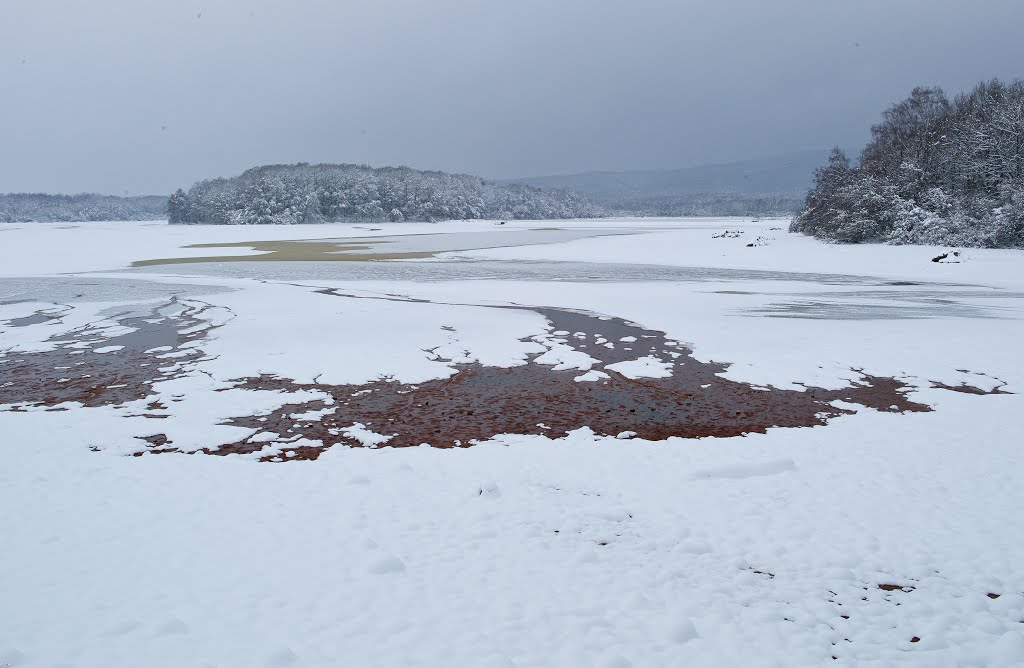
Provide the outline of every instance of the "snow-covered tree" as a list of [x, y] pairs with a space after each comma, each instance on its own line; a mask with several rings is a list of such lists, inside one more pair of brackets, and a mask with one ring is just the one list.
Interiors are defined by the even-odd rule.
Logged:
[[800, 214], [795, 217], [790, 229], [837, 242], [886, 241], [892, 243], [924, 243], [969, 246], [1024, 248], [1024, 82], [1005, 83], [995, 79], [981, 84], [950, 102], [939, 88], [916, 88], [907, 99], [885, 111], [882, 122], [872, 127], [872, 139], [864, 149], [856, 166], [852, 166], [835, 151], [826, 166], [819, 170]]
[[282, 224], [353, 220], [377, 222], [406, 220], [417, 221], [494, 218], [542, 219], [591, 217], [601, 213], [579, 194], [560, 190], [548, 191], [523, 185], [495, 185], [473, 176], [399, 168], [371, 168], [364, 165], [300, 164], [293, 165], [272, 165], [254, 168], [235, 178], [200, 181], [186, 192], [178, 191], [169, 210], [171, 222], [177, 224]]
[[[62, 222], [120, 220], [154, 220], [166, 217], [169, 203], [168, 198], [159, 196], [133, 197], [121, 197], [92, 194], [64, 195], [38, 194], [0, 194], [0, 222]], [[175, 202], [176, 207], [185, 201], [180, 199]], [[185, 213], [179, 206], [179, 212]]]

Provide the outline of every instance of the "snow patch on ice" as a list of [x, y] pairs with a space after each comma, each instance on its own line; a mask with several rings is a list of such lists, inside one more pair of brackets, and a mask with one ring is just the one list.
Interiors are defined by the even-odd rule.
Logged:
[[375, 432], [369, 429], [362, 423], [354, 423], [354, 424], [341, 430], [342, 434], [357, 441], [364, 446], [374, 448], [385, 443], [394, 437], [390, 435], [383, 435]]
[[648, 355], [634, 360], [629, 360], [607, 365], [603, 368], [619, 373], [629, 379], [650, 378], [666, 378], [672, 376], [672, 363], [663, 361], [655, 356]]

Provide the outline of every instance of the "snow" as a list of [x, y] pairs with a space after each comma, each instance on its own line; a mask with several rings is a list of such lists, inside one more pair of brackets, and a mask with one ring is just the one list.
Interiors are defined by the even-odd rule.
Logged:
[[363, 445], [369, 447], [377, 447], [391, 440], [392, 436], [379, 434], [369, 429], [364, 425], [360, 423], [356, 423], [351, 426], [341, 430], [343, 434], [357, 441]]
[[[128, 285], [218, 287], [195, 298], [212, 305], [198, 363], [184, 361], [185, 375], [155, 385], [166, 418], [145, 418], [147, 400], [120, 407], [0, 410], [0, 473], [0, 662], [13, 666], [636, 666], [1024, 666], [1024, 489], [1016, 417], [1024, 408], [1024, 365], [1021, 360], [1024, 252], [969, 250], [960, 264], [932, 263], [936, 248], [840, 247], [770, 229], [784, 222], [711, 219], [575, 222], [597, 231], [634, 226], [636, 234], [462, 252], [458, 256], [753, 270], [758, 274], [703, 273], [692, 280], [518, 281], [513, 273], [475, 281], [346, 281], [344, 263], [322, 281], [200, 276], [186, 263], [149, 274], [126, 269], [136, 259], [181, 256], [192, 243], [357, 236], [372, 233], [346, 226], [175, 229], [157, 224], [24, 225], [6, 232], [0, 251], [0, 275], [47, 278], [62, 274], [115, 287], [93, 298], [8, 295], [0, 278], [0, 300], [32, 299], [0, 306], [0, 350], [51, 350], [46, 338], [92, 324], [88, 340], [117, 336], [116, 313], [160, 300]], [[490, 308], [507, 304], [561, 307], [613, 316], [666, 332], [702, 359], [732, 363], [725, 376], [766, 387], [841, 386], [865, 373], [901, 377], [933, 412], [893, 414], [860, 409], [823, 427], [786, 429], [728, 439], [643, 441], [623, 427], [617, 439], [582, 428], [565, 435], [502, 435], [465, 449], [389, 448], [384, 435], [357, 423], [343, 433], [371, 447], [331, 446], [318, 460], [259, 464], [253, 457], [171, 454], [124, 456], [141, 448], [138, 437], [162, 432], [185, 452], [246, 438], [253, 430], [222, 424], [229, 416], [265, 414], [282, 405], [329, 398], [316, 390], [273, 391], [232, 388], [231, 379], [265, 373], [303, 382], [362, 383], [385, 377], [411, 383], [452, 376], [468, 360], [499, 367], [535, 363], [578, 369], [581, 383], [608, 379], [577, 338], [529, 310]], [[385, 235], [527, 230], [530, 222], [498, 227], [476, 223], [386, 226]], [[667, 361], [643, 357], [607, 367], [622, 374], [666, 372]], [[932, 382], [1002, 389], [1013, 394], [979, 396], [933, 388]], [[61, 320], [16, 327], [8, 322], [44, 310]], [[806, 274], [869, 276], [861, 282], [827, 282]], [[738, 238], [711, 238], [725, 229], [743, 231]], [[296, 415], [314, 421], [331, 407]], [[770, 236], [770, 245], [747, 248], [754, 238]], [[317, 293], [324, 287], [357, 298]]]
[[[493, 366], [512, 366], [525, 363], [528, 354], [544, 350], [539, 344], [518, 340], [535, 334], [543, 328], [544, 319], [534, 312], [496, 309], [482, 322], [477, 308], [416, 303], [397, 304], [381, 300], [333, 298], [316, 292], [314, 287], [298, 290], [295, 285], [267, 284], [256, 290], [241, 289], [217, 297], [217, 304], [230, 310], [235, 317], [221, 329], [223, 333], [203, 348], [212, 359], [204, 368], [217, 379], [227, 380], [257, 373], [290, 378], [308, 384], [316, 378], [327, 384], [358, 384], [386, 377], [409, 384], [454, 375], [456, 363], [478, 362]], [[300, 339], [303, 355], [294, 354]]]
[[663, 378], [671, 376], [672, 364], [653, 356], [646, 356], [639, 358], [607, 365], [604, 368], [618, 373], [630, 379], [647, 378]]
[[606, 373], [595, 370], [590, 370], [575, 377], [573, 381], [580, 382], [591, 382], [608, 379], [610, 376]]
[[[632, 236], [608, 236], [542, 245], [494, 248], [460, 252], [459, 256], [511, 260], [567, 260], [623, 264], [648, 263], [658, 265], [712, 267], [728, 269], [867, 275], [896, 279], [971, 282], [1004, 286], [1019, 284], [1020, 251], [971, 249], [961, 250], [961, 264], [934, 263], [932, 258], [954, 249], [948, 247], [826, 244], [810, 237], [775, 232], [776, 240], [769, 245], [747, 248], [768, 227], [787, 227], [788, 220], [747, 221], [716, 219], [689, 219], [683, 226]], [[743, 230], [738, 239], [713, 238], [714, 232], [726, 228]]]
[[[589, 371], [593, 365], [599, 363], [599, 360], [595, 359], [583, 351], [575, 349], [565, 344], [563, 340], [553, 339], [549, 337], [539, 336], [533, 338], [547, 348], [546, 352], [534, 358], [534, 363], [551, 366], [553, 370], [577, 369], [583, 371]], [[583, 374], [577, 378], [588, 380], [599, 378], [596, 374], [590, 376]]]

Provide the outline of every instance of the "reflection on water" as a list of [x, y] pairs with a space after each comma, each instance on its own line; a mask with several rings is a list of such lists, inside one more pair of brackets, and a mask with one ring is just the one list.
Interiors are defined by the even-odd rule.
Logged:
[[[474, 260], [448, 255], [435, 259], [434, 254], [493, 247], [559, 243], [601, 236], [645, 233], [667, 227], [588, 227], [584, 225], [560, 228], [492, 229], [451, 234], [433, 233], [378, 237], [198, 244], [189, 248], [251, 249], [259, 255], [217, 255], [216, 251], [205, 257], [146, 259], [136, 262], [139, 280], [102, 278], [92, 276], [0, 279], [0, 302], [34, 300], [61, 303], [80, 301], [134, 301], [208, 294], [223, 291], [225, 287], [146, 281], [146, 273], [252, 279], [262, 281], [323, 281], [330, 284], [349, 281], [427, 282], [481, 280], [596, 283], [607, 282], [639, 282], [720, 283], [713, 291], [728, 303], [735, 299], [735, 315], [760, 317], [851, 320], [938, 318], [1019, 318], [1021, 294], [979, 286], [892, 280], [863, 275], [571, 261]], [[41, 322], [45, 315], [35, 313], [24, 325]], [[778, 292], [765, 285], [780, 285]]]
[[221, 286], [166, 282], [138, 279], [109, 278], [82, 275], [62, 277], [0, 277], [0, 305], [13, 303], [33, 301], [64, 304], [79, 302], [117, 302], [121, 303], [158, 300], [173, 297], [196, 296], [228, 292], [232, 289]]
[[964, 288], [923, 287], [918, 290], [883, 290], [840, 292], [822, 292], [811, 295], [778, 295], [786, 300], [773, 302], [757, 308], [745, 310], [746, 314], [765, 317], [839, 320], [910, 319], [935, 318], [996, 318], [1013, 317], [1021, 311], [1021, 304], [1008, 302], [1024, 298], [1024, 293], [993, 290]]
[[[195, 275], [272, 280], [379, 281], [434, 281], [479, 280], [599, 282], [666, 281], [690, 282], [697, 281], [796, 281], [830, 285], [887, 285], [883, 279], [866, 276], [715, 268], [711, 267], [678, 267], [658, 265], [543, 261], [463, 260], [380, 262], [355, 261], [349, 262], [313, 262], [290, 263], [254, 262], [249, 258], [237, 258], [229, 263], [204, 262], [188, 267], [188, 275]], [[158, 267], [143, 267], [138, 272], [167, 273]]]
[[19, 328], [61, 320], [61, 313], [48, 309], [44, 309], [27, 316], [14, 318], [4, 321], [0, 321], [0, 324], [6, 324], [7, 326]]
[[[768, 303], [751, 309], [748, 303], [737, 307], [737, 314], [762, 317], [857, 320], [941, 318], [996, 318], [1013, 317], [1021, 311], [1019, 301], [1024, 294], [977, 286], [887, 280], [871, 276], [655, 265], [541, 261], [454, 260], [382, 262], [255, 262], [237, 258], [229, 263], [199, 263], [188, 266], [188, 274], [276, 281], [378, 281], [431, 282], [481, 280], [548, 282], [648, 282], [763, 283], [754, 289], [714, 289], [724, 300], [736, 296], [765, 295]], [[830, 288], [822, 291], [764, 293], [764, 283], [799, 283]], [[161, 271], [158, 266], [135, 271]]]

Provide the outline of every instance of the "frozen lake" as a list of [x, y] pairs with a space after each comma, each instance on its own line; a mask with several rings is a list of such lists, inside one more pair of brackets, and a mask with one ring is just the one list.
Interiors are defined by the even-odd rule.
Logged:
[[649, 220], [241, 227], [172, 227], [158, 223], [4, 226], [0, 250], [0, 432], [8, 452], [0, 478], [1, 531], [0, 589], [17, 614], [0, 630], [0, 661], [18, 665], [492, 665], [499, 666], [833, 665], [833, 655], [857, 665], [1011, 665], [1024, 651], [1024, 571], [1017, 558], [1024, 530], [1015, 416], [1023, 408], [1024, 252], [969, 250], [954, 265], [931, 261], [947, 248], [830, 245], [785, 232], [785, 220]]

